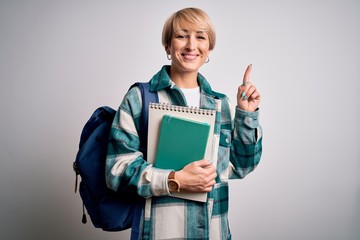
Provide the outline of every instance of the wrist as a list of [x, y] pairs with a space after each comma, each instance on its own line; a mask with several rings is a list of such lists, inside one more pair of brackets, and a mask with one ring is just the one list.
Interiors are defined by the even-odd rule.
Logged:
[[180, 192], [180, 183], [177, 179], [176, 181], [175, 175], [176, 173], [175, 171], [171, 171], [168, 176], [168, 188], [170, 193], [175, 192]]

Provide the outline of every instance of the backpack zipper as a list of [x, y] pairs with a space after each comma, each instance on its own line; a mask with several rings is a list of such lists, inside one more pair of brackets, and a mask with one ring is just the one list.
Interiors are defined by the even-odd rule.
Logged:
[[79, 171], [77, 167], [76, 162], [73, 162], [73, 169], [75, 173], [75, 193], [77, 192], [78, 180]]

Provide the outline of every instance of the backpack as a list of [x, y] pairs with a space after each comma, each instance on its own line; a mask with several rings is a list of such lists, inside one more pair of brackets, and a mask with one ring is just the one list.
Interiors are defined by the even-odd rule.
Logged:
[[[137, 196], [131, 196], [115, 192], [107, 187], [105, 179], [105, 166], [108, 141], [112, 123], [116, 113], [115, 110], [107, 106], [103, 106], [96, 109], [83, 128], [80, 138], [79, 148], [73, 166], [76, 175], [75, 186], [75, 194], [77, 191], [78, 179], [78, 175], [82, 176], [79, 189], [81, 198], [83, 202], [83, 214], [82, 221], [85, 225], [87, 221], [85, 211], [85, 207], [89, 215], [94, 226], [105, 231], [121, 231], [133, 227], [132, 231], [138, 234], [138, 227], [140, 223], [141, 213], [144, 202], [144, 200]], [[143, 153], [146, 160], [148, 108], [150, 102], [158, 102], [158, 96], [156, 92], [150, 92], [150, 83], [136, 83], [129, 88], [136, 86], [140, 87], [143, 105], [140, 120], [140, 149]]]

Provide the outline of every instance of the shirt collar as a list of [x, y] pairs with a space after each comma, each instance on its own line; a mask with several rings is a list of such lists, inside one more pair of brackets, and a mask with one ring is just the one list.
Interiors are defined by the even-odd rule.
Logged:
[[[164, 65], [159, 72], [158, 72], [154, 75], [150, 81], [150, 90], [154, 92], [159, 91], [165, 88], [170, 87], [172, 88], [176, 86], [175, 85], [171, 80], [171, 79], [169, 74], [171, 65]], [[205, 77], [198, 73], [197, 79], [199, 83], [201, 91], [209, 95], [211, 95], [215, 96], [214, 92], [212, 90], [210, 85], [205, 78]]]

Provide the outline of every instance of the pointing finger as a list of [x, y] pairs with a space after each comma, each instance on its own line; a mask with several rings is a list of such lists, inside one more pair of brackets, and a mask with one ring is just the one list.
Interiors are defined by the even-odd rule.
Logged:
[[250, 73], [252, 69], [252, 64], [248, 65], [248, 66], [245, 71], [243, 79], [243, 84], [241, 85], [245, 86], [246, 86], [246, 85], [249, 81], [250, 77]]

